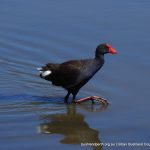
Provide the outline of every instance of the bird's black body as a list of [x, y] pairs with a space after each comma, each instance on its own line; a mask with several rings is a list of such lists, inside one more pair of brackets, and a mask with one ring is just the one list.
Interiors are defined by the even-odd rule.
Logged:
[[[97, 47], [96, 51], [95, 58], [91, 59], [77, 60], [68, 61], [60, 64], [49, 63], [39, 69], [41, 73], [40, 76], [46, 80], [51, 81], [53, 85], [60, 86], [64, 88], [68, 91], [68, 93], [65, 98], [65, 102], [68, 102], [69, 95], [72, 94], [73, 96], [73, 101], [74, 101], [77, 94], [81, 87], [85, 85], [104, 64], [104, 54], [107, 53], [108, 53], [107, 48], [104, 44], [104, 48], [98, 47]], [[48, 75], [43, 76], [43, 72], [49, 71], [47, 70], [50, 70], [50, 74], [49, 72]]]

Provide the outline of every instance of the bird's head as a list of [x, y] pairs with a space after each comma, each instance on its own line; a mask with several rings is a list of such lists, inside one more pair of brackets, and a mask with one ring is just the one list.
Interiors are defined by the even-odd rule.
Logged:
[[101, 56], [102, 55], [103, 55], [107, 53], [113, 54], [117, 54], [117, 51], [110, 45], [106, 43], [105, 43], [98, 45], [96, 49], [96, 55], [95, 53], [96, 57], [96, 58]]

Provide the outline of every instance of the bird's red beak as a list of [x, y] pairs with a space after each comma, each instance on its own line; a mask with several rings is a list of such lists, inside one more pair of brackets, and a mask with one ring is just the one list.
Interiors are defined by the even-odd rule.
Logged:
[[109, 49], [109, 53], [113, 54], [117, 54], [117, 52], [112, 46], [107, 44], [107, 45]]
[[110, 47], [109, 48], [109, 53], [113, 54], [117, 54], [117, 52], [114, 48]]

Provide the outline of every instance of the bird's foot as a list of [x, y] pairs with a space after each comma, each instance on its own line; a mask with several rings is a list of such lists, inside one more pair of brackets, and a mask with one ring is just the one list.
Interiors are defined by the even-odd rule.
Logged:
[[97, 103], [98, 102], [103, 105], [107, 105], [106, 106], [109, 104], [107, 100], [101, 97], [97, 96], [88, 96], [90, 97], [82, 98], [80, 99], [75, 101], [76, 104], [84, 102], [90, 100], [92, 101], [92, 104], [94, 104], [94, 99]]

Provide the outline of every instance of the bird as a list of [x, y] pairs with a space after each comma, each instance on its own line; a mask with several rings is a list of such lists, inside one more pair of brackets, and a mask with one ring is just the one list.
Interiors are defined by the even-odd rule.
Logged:
[[[48, 63], [45, 65], [36, 69], [40, 72], [40, 76], [41, 78], [46, 80], [52, 82], [52, 85], [63, 87], [66, 91], [67, 89], [67, 94], [64, 98], [64, 102], [68, 104], [68, 100], [71, 93], [72, 95], [72, 102], [76, 102], [76, 96], [81, 88], [101, 69], [104, 64], [104, 55], [108, 53], [113, 54], [117, 54], [117, 52], [111, 45], [106, 43], [102, 43], [96, 47], [95, 53], [95, 57], [94, 57], [90, 59], [72, 60], [61, 63]], [[80, 102], [87, 100], [97, 98], [93, 96], [90, 96], [90, 97], [79, 99], [79, 103]]]

